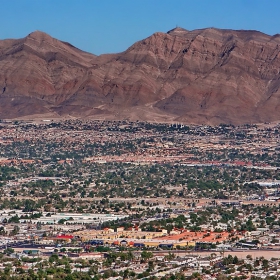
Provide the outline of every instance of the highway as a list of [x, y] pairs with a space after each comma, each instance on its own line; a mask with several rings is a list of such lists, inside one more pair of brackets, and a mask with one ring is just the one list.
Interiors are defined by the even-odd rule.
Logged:
[[[247, 255], [251, 255], [253, 258], [262, 256], [267, 258], [278, 257], [280, 256], [280, 248], [272, 248], [270, 249], [266, 248], [258, 249], [250, 250], [244, 249], [236, 250], [216, 251], [212, 250], [206, 251], [207, 250], [202, 251], [198, 251], [170, 250], [150, 250], [154, 254], [160, 254], [167, 255], [170, 253], [183, 257], [184, 256], [198, 255], [205, 256], [210, 256], [211, 254], [220, 255], [228, 256], [226, 255], [235, 255], [239, 257], [244, 257], [245, 259]], [[7, 246], [7, 248], [13, 248], [17, 252], [21, 252], [24, 250], [39, 250], [45, 254], [51, 254], [51, 250], [44, 249], [44, 247], [50, 245], [33, 244], [31, 242], [21, 241], [14, 243], [0, 246], [0, 250], [5, 250]], [[132, 252], [140, 253], [143, 251], [141, 250], [134, 251]], [[61, 248], [57, 248], [59, 252]]]

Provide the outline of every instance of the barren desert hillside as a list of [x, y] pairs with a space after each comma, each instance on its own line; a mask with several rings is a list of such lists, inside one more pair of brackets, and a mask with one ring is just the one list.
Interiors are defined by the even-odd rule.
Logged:
[[190, 31], [180, 28], [176, 28], [166, 33], [156, 33], [145, 39], [134, 44], [125, 51], [121, 53], [96, 56], [82, 51], [68, 43], [57, 40], [40, 31], [33, 32], [23, 39], [0, 40], [0, 119], [46, 117], [63, 118], [120, 119], [207, 124], [231, 123], [236, 124], [267, 122], [280, 120], [280, 35], [270, 36], [257, 31], [233, 30], [224, 30], [212, 28]]

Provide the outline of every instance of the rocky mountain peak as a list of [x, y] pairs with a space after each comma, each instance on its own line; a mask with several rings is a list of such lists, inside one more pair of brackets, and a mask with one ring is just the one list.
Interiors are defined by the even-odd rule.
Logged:
[[186, 35], [189, 31], [185, 29], [180, 27], [175, 27], [177, 28], [172, 29], [166, 33], [173, 36], [182, 36]]
[[26, 38], [30, 38], [40, 41], [49, 40], [53, 40], [53, 38], [51, 36], [44, 32], [37, 30], [33, 32], [32, 32], [26, 36], [28, 37]]

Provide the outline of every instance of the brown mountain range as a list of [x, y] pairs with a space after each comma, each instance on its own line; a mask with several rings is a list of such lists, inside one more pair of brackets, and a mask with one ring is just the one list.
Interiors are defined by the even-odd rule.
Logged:
[[99, 119], [121, 119], [208, 124], [231, 123], [235, 124], [280, 121], [280, 35], [271, 36], [255, 31], [240, 31], [216, 29], [212, 28], [190, 31], [180, 28], [176, 28], [166, 33], [156, 33], [145, 39], [136, 43], [122, 53], [96, 56], [82, 51], [67, 43], [57, 40], [42, 32], [36, 31], [21, 39], [0, 40], [0, 118], [68, 118], [73, 117]]

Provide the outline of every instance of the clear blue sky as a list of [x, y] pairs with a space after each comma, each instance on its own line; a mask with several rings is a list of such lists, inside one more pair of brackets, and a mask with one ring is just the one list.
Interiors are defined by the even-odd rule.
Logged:
[[1, 15], [0, 30], [0, 39], [13, 38], [21, 38], [36, 30], [41, 30], [60, 40], [66, 41], [83, 50], [96, 54], [119, 52], [123, 51], [135, 42], [143, 39], [158, 31], [165, 32], [177, 26], [190, 30], [200, 28], [213, 27], [231, 29], [254, 29], [272, 35], [280, 32], [280, 0], [160, 0], [34, 0], [0, 0]]

